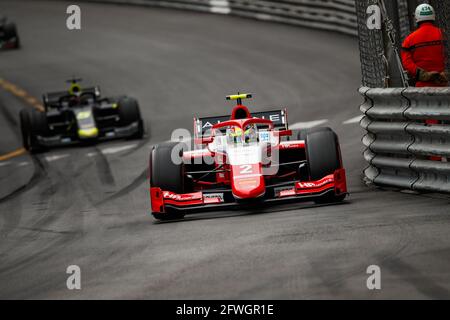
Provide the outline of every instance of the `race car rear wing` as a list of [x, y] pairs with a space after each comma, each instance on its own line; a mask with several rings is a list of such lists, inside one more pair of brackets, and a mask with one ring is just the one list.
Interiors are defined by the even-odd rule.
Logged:
[[[209, 135], [208, 132], [215, 124], [230, 120], [230, 115], [226, 116], [221, 116], [198, 118], [194, 118], [194, 136], [196, 139], [204, 137]], [[287, 113], [286, 109], [281, 109], [283, 110], [279, 110], [256, 112], [252, 112], [251, 115], [255, 118], [267, 119], [272, 121], [274, 125], [274, 129], [283, 130], [288, 130]]]

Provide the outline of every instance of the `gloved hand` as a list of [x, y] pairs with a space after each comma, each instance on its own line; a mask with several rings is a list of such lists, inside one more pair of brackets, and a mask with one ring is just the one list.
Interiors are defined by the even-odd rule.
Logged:
[[438, 81], [440, 77], [440, 73], [438, 72], [432, 71], [434, 72], [428, 72], [420, 68], [418, 68], [417, 73], [417, 80], [420, 81], [425, 82], [434, 81], [434, 82]]
[[447, 84], [449, 80], [448, 78], [448, 74], [447, 76], [446, 72], [441, 72], [439, 76], [439, 83], [443, 83]]

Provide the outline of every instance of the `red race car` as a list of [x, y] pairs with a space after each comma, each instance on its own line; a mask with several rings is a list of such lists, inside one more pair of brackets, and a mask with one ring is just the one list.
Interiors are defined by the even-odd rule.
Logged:
[[317, 203], [338, 202], [343, 201], [347, 194], [346, 179], [337, 135], [329, 127], [315, 128], [293, 131], [288, 129], [286, 110], [281, 110], [251, 113], [242, 103], [242, 99], [251, 98], [251, 94], [239, 94], [226, 97], [230, 100], [237, 100], [237, 105], [233, 110], [231, 116], [223, 116], [194, 119], [194, 149], [190, 150], [187, 142], [167, 142], [153, 146], [150, 155], [149, 167], [151, 208], [153, 216], [159, 220], [181, 219], [187, 213], [191, 213], [206, 209], [217, 209], [226, 207], [253, 206], [280, 201], [313, 201]]

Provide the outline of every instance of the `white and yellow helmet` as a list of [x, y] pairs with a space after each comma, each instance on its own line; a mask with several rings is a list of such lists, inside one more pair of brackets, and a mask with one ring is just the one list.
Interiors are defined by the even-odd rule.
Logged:
[[416, 8], [415, 15], [415, 19], [417, 23], [425, 21], [435, 21], [436, 17], [435, 11], [433, 7], [429, 4], [421, 4]]

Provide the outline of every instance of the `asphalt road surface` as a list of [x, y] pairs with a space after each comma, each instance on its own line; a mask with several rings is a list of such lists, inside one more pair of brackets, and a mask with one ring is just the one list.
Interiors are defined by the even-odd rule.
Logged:
[[[82, 3], [82, 31], [68, 31], [65, 26], [67, 3], [50, 1], [9, 1], [0, 1], [0, 11], [17, 21], [23, 45], [21, 51], [0, 51], [0, 76], [37, 97], [45, 92], [64, 88], [66, 79], [74, 75], [84, 78], [86, 84], [100, 84], [105, 95], [126, 93], [139, 99], [147, 127], [146, 138], [141, 141], [117, 141], [90, 146], [58, 149], [32, 157], [26, 154], [0, 162], [0, 298], [72, 299], [119, 298], [261, 299], [346, 298], [366, 299], [389, 298], [450, 298], [450, 222], [449, 197], [434, 194], [418, 195], [367, 187], [362, 183], [361, 172], [364, 167], [361, 142], [362, 131], [355, 121], [345, 122], [359, 115], [358, 106], [361, 100], [356, 91], [360, 83], [359, 56], [356, 39], [344, 35], [225, 16], [149, 8]], [[268, 110], [279, 106], [288, 108], [290, 123], [318, 121], [333, 128], [339, 134], [349, 182], [350, 197], [341, 205], [319, 206], [309, 203], [284, 205], [256, 211], [234, 211], [212, 212], [189, 216], [183, 221], [159, 223], [151, 217], [146, 170], [150, 145], [169, 139], [173, 128], [191, 128], [192, 116], [220, 115], [228, 113], [233, 105], [223, 98], [238, 91], [254, 93], [255, 98], [247, 103], [251, 109]], [[17, 112], [27, 104], [0, 88], [0, 152], [6, 153], [21, 147]], [[68, 290], [66, 269], [70, 264], [81, 267], [81, 290]], [[378, 265], [381, 269], [381, 290], [367, 290], [368, 265]]]

